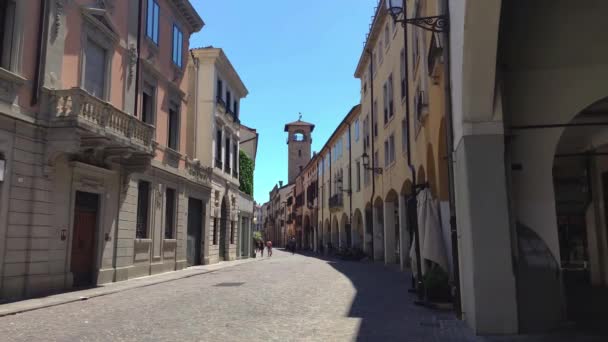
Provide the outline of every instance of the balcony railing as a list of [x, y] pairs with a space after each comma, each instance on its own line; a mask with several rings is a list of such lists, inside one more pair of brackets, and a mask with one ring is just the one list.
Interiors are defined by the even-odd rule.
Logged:
[[239, 123], [240, 123], [240, 118], [239, 120], [238, 115], [231, 110], [229, 105], [227, 105], [223, 98], [222, 99], [220, 96], [216, 97], [216, 102], [218, 105], [219, 112], [222, 114], [227, 114], [234, 122]]
[[152, 153], [154, 149], [154, 127], [141, 121], [135, 117], [118, 109], [111, 104], [92, 95], [80, 88], [74, 88], [63, 90], [49, 90], [48, 95], [50, 110], [49, 120], [52, 126], [62, 126], [75, 123], [94, 135], [105, 136], [112, 136], [142, 151]]
[[215, 167], [221, 169], [223, 168], [223, 164], [221, 160], [217, 159], [215, 161]]

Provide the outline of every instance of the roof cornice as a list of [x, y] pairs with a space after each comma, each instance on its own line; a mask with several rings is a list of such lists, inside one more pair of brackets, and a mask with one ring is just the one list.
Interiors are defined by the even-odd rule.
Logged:
[[232, 90], [237, 92], [240, 98], [244, 98], [248, 95], [248, 91], [246, 87], [237, 72], [224, 52], [222, 48], [214, 48], [211, 47], [207, 48], [196, 48], [191, 50], [192, 56], [200, 60], [205, 60], [214, 62], [217, 67], [219, 68], [222, 75], [227, 78], [231, 86], [236, 88]]
[[169, 2], [176, 8], [178, 12], [182, 17], [188, 25], [190, 30], [190, 34], [200, 31], [204, 26], [205, 24], [203, 20], [199, 15], [192, 5], [189, 0], [170, 0]]
[[388, 16], [388, 12], [385, 7], [385, 0], [380, 0], [375, 11], [371, 26], [370, 31], [366, 40], [363, 50], [356, 68], [354, 76], [357, 78], [361, 78], [364, 72], [364, 68], [368, 61], [371, 57], [369, 51], [373, 51], [377, 42], [378, 38], [381, 34], [380, 29], [380, 24], [384, 22], [384, 19]]

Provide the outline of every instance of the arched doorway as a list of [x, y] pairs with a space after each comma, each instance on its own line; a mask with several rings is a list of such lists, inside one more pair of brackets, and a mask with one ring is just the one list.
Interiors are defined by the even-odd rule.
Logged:
[[305, 214], [303, 222], [304, 231], [303, 246], [301, 246], [305, 249], [310, 249], [311, 241], [312, 241], [311, 234], [312, 232], [310, 224], [310, 218], [307, 214], [306, 216]]
[[229, 247], [228, 232], [230, 219], [229, 215], [228, 204], [226, 198], [228, 196], [224, 196], [222, 200], [221, 207], [220, 230], [219, 253], [219, 258], [221, 261], [225, 261], [229, 260], [228, 251], [229, 253]]
[[340, 247], [343, 248], [351, 248], [352, 246], [352, 237], [351, 226], [348, 220], [346, 213], [343, 213], [341, 218], [340, 221]]
[[352, 246], [353, 248], [362, 249], [363, 247], [364, 232], [363, 227], [363, 219], [361, 211], [358, 209], [356, 209], [353, 218]]
[[333, 216], [331, 226], [331, 233], [330, 238], [332, 249], [336, 250], [340, 245], [340, 235], [338, 223], [336, 216]]
[[374, 202], [374, 205], [372, 213], [373, 221], [373, 248], [374, 252], [373, 259], [376, 261], [383, 261], [385, 256], [384, 253], [385, 248], [384, 243], [384, 202], [381, 197], [377, 197]]
[[364, 251], [369, 257], [373, 259], [374, 254], [373, 231], [373, 209], [372, 204], [368, 202], [365, 208], [365, 224], [364, 247]]
[[384, 229], [385, 251], [385, 263], [399, 263], [400, 259], [400, 244], [401, 240], [400, 235], [400, 229], [399, 224], [400, 224], [398, 208], [398, 198], [397, 194], [394, 190], [390, 190], [387, 195], [384, 204]]
[[557, 257], [561, 266], [568, 320], [575, 321], [580, 324], [592, 324], [597, 323], [600, 328], [608, 319], [608, 97], [588, 107], [576, 116], [564, 130], [556, 147], [552, 170], [559, 253]]

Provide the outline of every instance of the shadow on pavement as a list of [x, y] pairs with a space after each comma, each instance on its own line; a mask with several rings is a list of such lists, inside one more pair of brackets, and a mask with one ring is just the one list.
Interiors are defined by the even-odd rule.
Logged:
[[356, 341], [444, 341], [448, 342], [463, 341], [531, 341], [563, 342], [570, 341], [608, 341], [605, 336], [599, 336], [594, 333], [570, 330], [541, 335], [493, 336], [475, 336], [470, 328], [462, 321], [458, 320], [452, 311], [443, 311], [415, 305], [416, 295], [408, 292], [411, 285], [411, 273], [407, 271], [400, 272], [397, 265], [385, 265], [380, 263], [347, 261], [325, 257], [308, 252], [298, 254], [323, 260], [336, 270], [349, 278], [356, 290], [356, 293], [347, 316], [361, 319]]

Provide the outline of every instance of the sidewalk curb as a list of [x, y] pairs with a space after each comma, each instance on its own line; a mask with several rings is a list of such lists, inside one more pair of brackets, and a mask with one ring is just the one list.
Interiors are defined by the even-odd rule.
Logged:
[[[123, 292], [134, 289], [147, 287], [216, 272], [228, 268], [236, 267], [253, 262], [268, 260], [263, 258], [250, 258], [237, 260], [241, 262], [226, 264], [214, 269], [204, 269], [191, 273], [185, 273], [188, 269], [163, 273], [155, 275], [135, 278], [120, 282], [105, 284], [98, 288], [84, 290], [71, 292], [66, 292], [55, 294], [45, 297], [29, 299], [3, 304], [0, 304], [0, 318], [7, 316], [15, 315], [26, 312], [87, 300]], [[154, 277], [164, 276], [168, 276], [175, 275], [167, 279], [158, 279], [158, 281], [154, 281]], [[78, 296], [87, 290], [93, 292], [85, 296]], [[203, 266], [216, 266], [219, 264], [212, 264]], [[66, 298], [52, 298], [64, 296]], [[115, 286], [121, 286], [118, 288], [111, 288]], [[186, 274], [178, 274], [183, 272]], [[8, 309], [3, 308], [8, 306]]]

